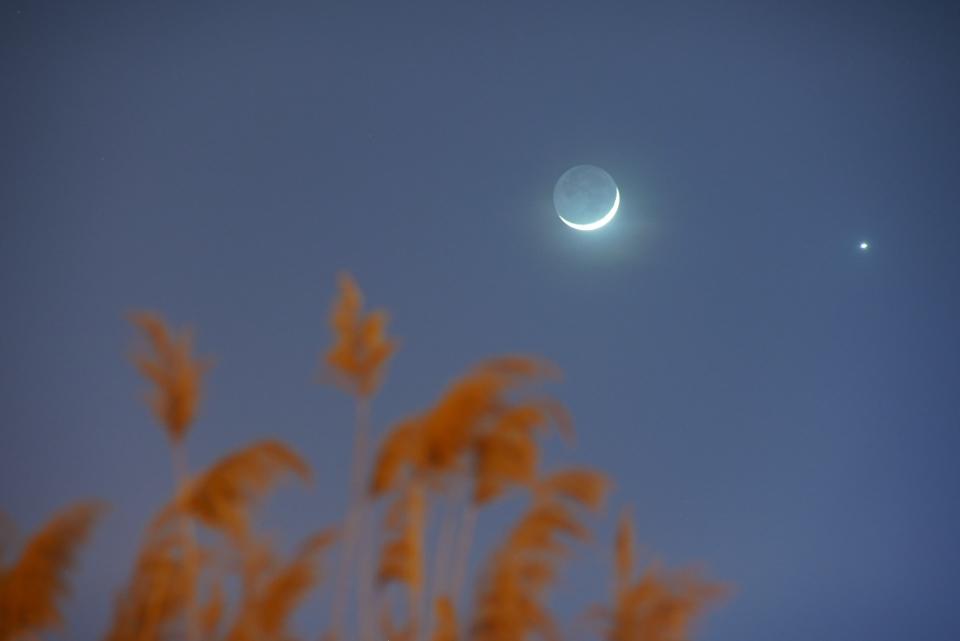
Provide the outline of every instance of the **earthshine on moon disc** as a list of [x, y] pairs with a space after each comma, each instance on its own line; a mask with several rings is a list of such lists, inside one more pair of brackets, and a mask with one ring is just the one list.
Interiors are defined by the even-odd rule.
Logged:
[[580, 231], [591, 231], [601, 228], [610, 222], [616, 214], [620, 203], [619, 189], [611, 176], [601, 168], [590, 165], [578, 165], [568, 170], [559, 178], [554, 189], [554, 204], [559, 217], [567, 226]]

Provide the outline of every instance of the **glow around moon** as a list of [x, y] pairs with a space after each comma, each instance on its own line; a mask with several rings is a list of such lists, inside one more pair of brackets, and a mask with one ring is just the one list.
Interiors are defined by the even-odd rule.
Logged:
[[578, 165], [566, 171], [559, 179], [554, 189], [554, 203], [558, 216], [564, 224], [577, 231], [594, 231], [607, 225], [617, 214], [620, 203], [620, 194], [619, 189], [609, 174], [601, 168], [589, 165]]

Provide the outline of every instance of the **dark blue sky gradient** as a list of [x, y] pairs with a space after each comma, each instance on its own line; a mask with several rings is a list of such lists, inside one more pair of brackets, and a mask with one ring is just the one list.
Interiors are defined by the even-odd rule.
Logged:
[[[352, 407], [338, 392], [313, 384], [318, 352], [330, 343], [325, 319], [339, 268], [352, 270], [373, 304], [389, 308], [403, 346], [375, 410], [379, 426], [430, 404], [450, 378], [484, 356], [510, 351], [537, 352], [557, 362], [568, 374], [556, 391], [576, 415], [580, 438], [574, 453], [550, 446], [557, 459], [604, 466], [618, 481], [614, 504], [632, 503], [643, 543], [673, 564], [696, 560], [737, 587], [736, 597], [709, 617], [699, 637], [708, 641], [957, 639], [960, 523], [960, 404], [960, 261], [957, 256], [960, 149], [960, 15], [946, 3], [656, 3], [50, 2], [20, 0], [0, 6], [0, 507], [30, 530], [65, 502], [96, 495], [115, 506], [82, 557], [68, 614], [76, 639], [95, 639], [105, 628], [114, 593], [123, 583], [145, 521], [172, 489], [165, 444], [142, 404], [143, 387], [126, 359], [133, 337], [123, 313], [146, 306], [197, 329], [199, 350], [217, 357], [201, 419], [190, 437], [191, 459], [199, 465], [255, 438], [276, 435], [304, 451], [318, 471], [316, 488], [282, 490], [265, 512], [286, 543], [336, 518], [342, 508]], [[621, 186], [622, 208], [614, 223], [596, 234], [575, 233], [556, 220], [550, 203], [554, 180], [571, 165], [603, 166]], [[555, 601], [565, 613], [601, 598], [610, 564], [595, 550], [569, 568]], [[496, 537], [510, 508], [480, 523], [480, 544]], [[612, 530], [613, 509], [597, 528], [605, 545]], [[322, 616], [307, 610], [300, 623], [314, 631]]]

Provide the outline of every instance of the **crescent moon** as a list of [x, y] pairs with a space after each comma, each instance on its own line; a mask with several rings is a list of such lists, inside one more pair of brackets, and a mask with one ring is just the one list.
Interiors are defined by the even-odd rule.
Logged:
[[566, 219], [561, 215], [558, 214], [563, 223], [574, 229], [582, 231], [593, 231], [605, 226], [614, 218], [619, 208], [620, 200], [619, 190], [617, 187], [614, 202], [611, 208], [602, 218], [590, 223], [581, 224], [572, 222]]

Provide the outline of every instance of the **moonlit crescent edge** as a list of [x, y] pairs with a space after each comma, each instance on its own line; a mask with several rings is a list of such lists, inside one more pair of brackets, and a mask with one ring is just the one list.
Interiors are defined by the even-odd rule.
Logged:
[[557, 212], [562, 222], [574, 229], [582, 231], [592, 231], [601, 228], [610, 222], [616, 214], [619, 208], [620, 200], [619, 188], [616, 188], [615, 199], [613, 205], [607, 214], [601, 218], [591, 223], [580, 224], [569, 221]]

